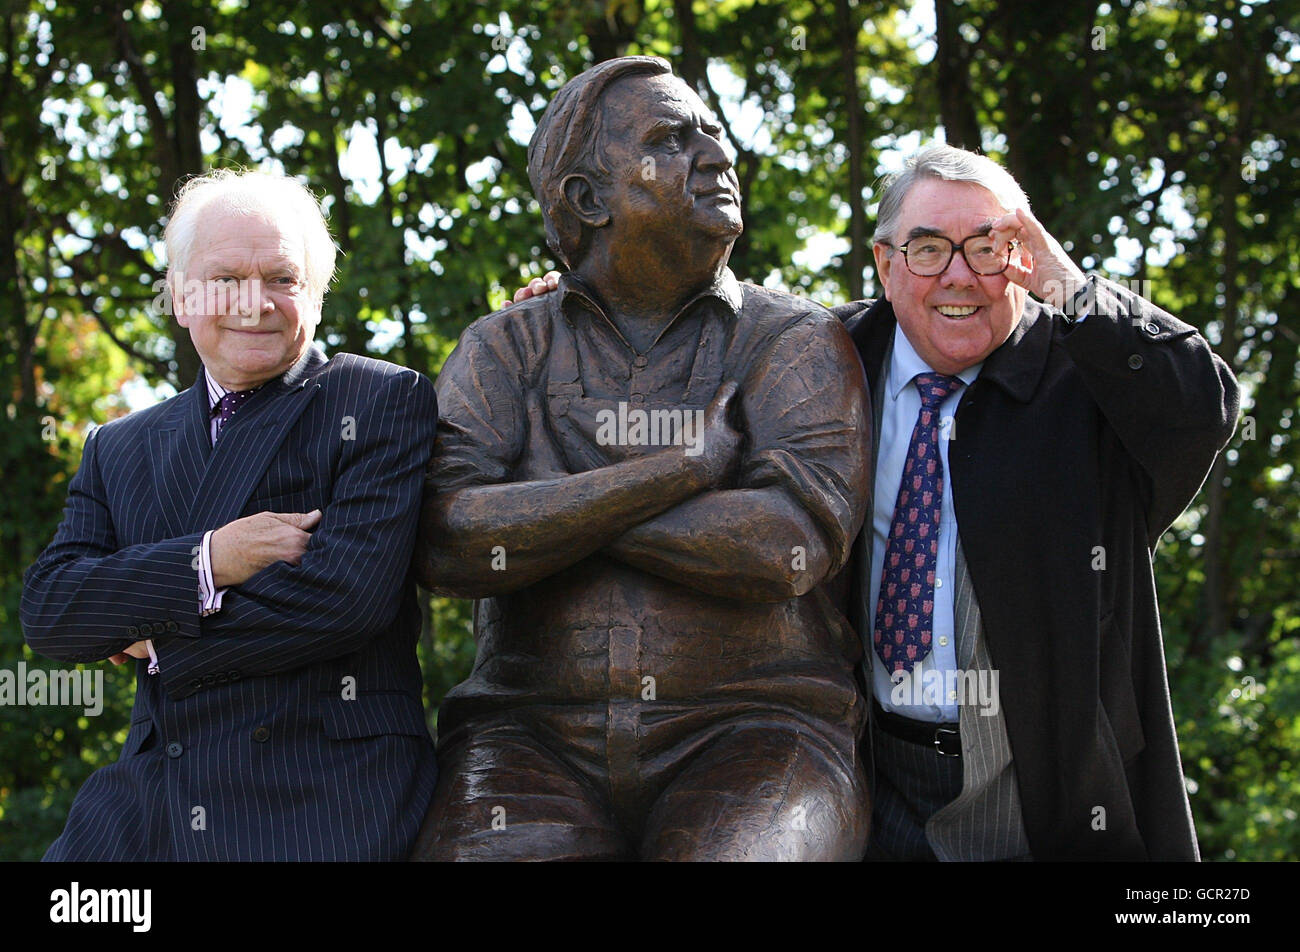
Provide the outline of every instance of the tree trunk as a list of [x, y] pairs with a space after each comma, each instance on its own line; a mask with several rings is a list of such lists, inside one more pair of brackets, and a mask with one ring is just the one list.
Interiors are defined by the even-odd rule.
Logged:
[[867, 246], [864, 199], [862, 108], [857, 78], [857, 42], [861, 24], [853, 15], [849, 0], [836, 0], [837, 26], [841, 44], [841, 63], [844, 91], [844, 106], [847, 123], [847, 141], [849, 173], [850, 243], [846, 266], [846, 288], [850, 300], [861, 300], [864, 296], [863, 273], [866, 261]]
[[938, 93], [941, 120], [944, 127], [948, 144], [970, 150], [979, 150], [981, 145], [980, 129], [970, 97], [970, 60], [964, 41], [957, 30], [962, 19], [952, 0], [936, 0], [936, 53]]
[[[1234, 35], [1241, 65], [1230, 81], [1233, 101], [1237, 103], [1236, 122], [1220, 151], [1221, 164], [1219, 193], [1221, 203], [1215, 219], [1223, 223], [1223, 248], [1220, 271], [1224, 296], [1221, 339], [1216, 351], [1234, 372], [1238, 345], [1238, 317], [1242, 296], [1238, 278], [1240, 266], [1241, 230], [1236, 207], [1243, 183], [1241, 161], [1246, 144], [1252, 140], [1257, 61], [1244, 47], [1241, 31], [1237, 30]], [[1226, 462], [1222, 453], [1215, 461], [1206, 484], [1207, 508], [1204, 533], [1206, 643], [1213, 644], [1225, 634], [1228, 626], [1227, 582], [1224, 569], [1227, 562], [1223, 524]]]

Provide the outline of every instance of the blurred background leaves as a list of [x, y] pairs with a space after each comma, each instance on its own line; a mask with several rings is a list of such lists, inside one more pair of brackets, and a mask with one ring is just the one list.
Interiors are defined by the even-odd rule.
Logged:
[[[0, 472], [0, 669], [40, 663], [23, 644], [17, 613], [23, 571], [52, 536], [88, 427], [164, 398], [194, 381], [198, 359], [160, 297], [162, 216], [179, 180], [214, 166], [276, 167], [301, 178], [324, 200], [343, 258], [318, 337], [328, 349], [370, 353], [435, 375], [463, 328], [552, 264], [524, 169], [527, 138], [554, 90], [587, 65], [627, 52], [665, 55], [723, 121], [744, 193], [747, 227], [731, 259], [737, 275], [835, 303], [873, 294], [870, 247], [877, 179], [920, 145], [939, 140], [988, 151], [1023, 183], [1039, 217], [1083, 266], [1138, 282], [1155, 302], [1199, 327], [1244, 382], [1243, 424], [1195, 503], [1168, 533], [1156, 557], [1175, 717], [1205, 859], [1294, 859], [1300, 856], [1300, 649], [1300, 502], [1294, 422], [1298, 400], [1300, 231], [1300, 17], [1295, 0], [1123, 2], [759, 0], [473, 0], [337, 0], [327, 5], [268, 0], [0, 0]], [[106, 666], [107, 707], [93, 719], [70, 707], [0, 707], [0, 859], [39, 859], [90, 771], [114, 759], [129, 723], [133, 670]], [[441, 696], [468, 673], [474, 654], [469, 603], [430, 597], [421, 647], [431, 725]]]

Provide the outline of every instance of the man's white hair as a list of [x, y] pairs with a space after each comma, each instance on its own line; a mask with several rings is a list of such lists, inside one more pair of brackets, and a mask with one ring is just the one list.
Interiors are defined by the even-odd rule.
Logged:
[[281, 225], [295, 223], [301, 230], [305, 248], [305, 279], [308, 292], [317, 305], [321, 304], [334, 274], [337, 251], [319, 203], [308, 189], [296, 180], [285, 175], [248, 170], [218, 169], [186, 181], [178, 192], [165, 232], [168, 283], [179, 282], [201, 237], [204, 224], [220, 213], [231, 213], [274, 221]]
[[894, 244], [895, 232], [904, 199], [912, 187], [921, 179], [939, 179], [948, 181], [969, 182], [985, 187], [1008, 212], [1017, 208], [1029, 209], [1029, 201], [1022, 188], [1008, 171], [986, 156], [955, 147], [943, 145], [927, 148], [909, 158], [902, 171], [886, 178], [877, 214], [877, 226], [872, 239], [875, 243]]

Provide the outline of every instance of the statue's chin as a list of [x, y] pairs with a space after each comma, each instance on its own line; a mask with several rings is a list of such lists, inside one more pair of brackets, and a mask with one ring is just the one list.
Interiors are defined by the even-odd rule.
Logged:
[[733, 215], [720, 214], [711, 217], [707, 220], [698, 224], [699, 229], [711, 236], [733, 240], [743, 232], [743, 222], [738, 211]]

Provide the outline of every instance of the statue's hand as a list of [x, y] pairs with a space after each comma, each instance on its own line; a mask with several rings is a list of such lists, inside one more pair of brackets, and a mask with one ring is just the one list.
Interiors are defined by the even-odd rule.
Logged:
[[542, 278], [534, 278], [528, 285], [517, 290], [514, 295], [512, 303], [518, 303], [533, 297], [548, 293], [557, 289], [560, 272], [556, 271], [550, 271]]
[[726, 483], [731, 472], [739, 461], [743, 435], [732, 426], [729, 419], [731, 404], [738, 390], [736, 382], [725, 381], [719, 388], [706, 411], [697, 459], [709, 487], [719, 488]]

